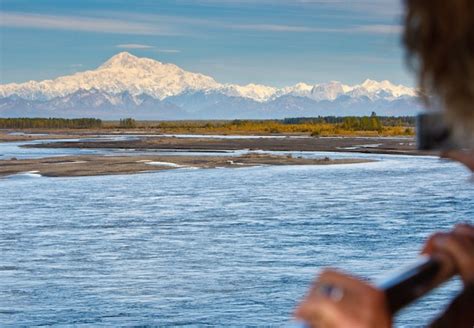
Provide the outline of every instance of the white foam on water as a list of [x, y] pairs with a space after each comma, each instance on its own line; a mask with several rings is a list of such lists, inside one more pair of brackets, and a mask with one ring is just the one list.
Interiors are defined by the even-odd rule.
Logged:
[[360, 148], [357, 146], [353, 146], [355, 147], [337, 147], [337, 149], [344, 150], [356, 150]]
[[367, 144], [363, 145], [357, 145], [354, 147], [363, 148], [377, 148], [383, 145], [381, 144]]
[[6, 178], [11, 179], [15, 179], [32, 178], [37, 178], [44, 177], [38, 172], [40, 171], [26, 171], [28, 172], [23, 172], [6, 176]]
[[150, 165], [159, 166], [172, 167], [177, 168], [181, 168], [185, 167], [185, 166], [169, 162], [163, 162], [147, 161], [149, 162], [145, 162], [145, 164]]

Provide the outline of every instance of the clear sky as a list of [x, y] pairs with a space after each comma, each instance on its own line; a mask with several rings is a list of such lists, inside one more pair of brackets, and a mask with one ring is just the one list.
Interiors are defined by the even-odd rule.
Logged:
[[300, 82], [315, 83], [337, 80], [350, 84], [360, 83], [367, 78], [379, 80], [389, 79], [393, 82], [413, 86], [413, 79], [405, 67], [400, 39], [402, 14], [402, 6], [399, 0], [139, 0], [0, 0], [0, 75], [0, 83], [20, 82], [45, 79], [95, 68], [108, 58], [121, 51], [128, 51], [136, 55], [174, 63], [185, 69], [210, 75], [220, 82], [245, 84], [253, 82], [280, 87]]

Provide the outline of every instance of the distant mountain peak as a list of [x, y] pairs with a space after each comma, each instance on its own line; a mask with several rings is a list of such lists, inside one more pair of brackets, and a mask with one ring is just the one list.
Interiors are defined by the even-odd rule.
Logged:
[[[415, 97], [416, 93], [414, 89], [401, 85], [396, 85], [387, 80], [380, 82], [368, 79], [359, 85], [347, 85], [337, 81], [310, 85], [302, 82], [289, 87], [279, 88], [253, 83], [245, 85], [229, 84], [222, 84], [216, 81], [212, 77], [187, 71], [171, 63], [163, 63], [154, 59], [138, 57], [127, 52], [120, 52], [110, 58], [95, 70], [86, 71], [39, 82], [33, 81], [19, 84], [15, 83], [0, 85], [0, 114], [2, 109], [1, 100], [8, 98], [8, 103], [15, 102], [20, 99], [32, 102], [43, 102], [55, 99], [63, 99], [57, 105], [64, 105], [73, 98], [72, 102], [87, 98], [90, 100], [87, 106], [92, 106], [96, 103], [91, 98], [97, 98], [97, 103], [103, 103], [105, 98], [113, 106], [119, 103], [125, 98], [132, 98], [132, 102], [139, 103], [143, 97], [160, 101], [201, 94], [208, 99], [213, 99], [214, 103], [208, 106], [214, 106], [227, 97], [238, 103], [244, 99], [248, 104], [253, 102], [258, 103], [262, 106], [271, 106], [272, 102], [281, 98], [280, 105], [287, 99], [296, 108], [304, 103], [307, 107], [312, 102], [324, 102], [337, 103], [339, 99], [363, 100], [392, 102], [401, 99], [410, 99]], [[68, 104], [68, 109], [75, 106]]]
[[118, 53], [113, 56], [108, 60], [111, 61], [123, 61], [121, 60], [130, 61], [137, 60], [140, 58], [136, 56], [131, 54], [131, 53], [124, 51], [119, 53]]
[[120, 52], [110, 58], [98, 68], [100, 69], [104, 69], [117, 68], [121, 69], [126, 68], [136, 68], [142, 66], [146, 66], [152, 64], [157, 64], [161, 65], [162, 63], [158, 61], [151, 59], [145, 58], [141, 58], [131, 54], [128, 52]]

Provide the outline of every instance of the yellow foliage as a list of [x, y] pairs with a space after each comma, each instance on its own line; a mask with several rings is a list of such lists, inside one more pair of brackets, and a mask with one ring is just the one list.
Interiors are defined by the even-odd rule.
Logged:
[[[287, 124], [277, 121], [258, 121], [244, 120], [240, 121], [186, 121], [164, 122], [157, 122], [148, 128], [158, 129], [164, 133], [186, 133], [209, 134], [240, 134], [244, 135], [255, 134], [309, 134], [315, 136], [409, 136], [414, 135], [414, 129], [403, 126], [383, 126], [377, 131], [369, 131], [349, 129], [345, 127], [343, 123], [309, 123]], [[140, 124], [136, 125], [139, 129]]]

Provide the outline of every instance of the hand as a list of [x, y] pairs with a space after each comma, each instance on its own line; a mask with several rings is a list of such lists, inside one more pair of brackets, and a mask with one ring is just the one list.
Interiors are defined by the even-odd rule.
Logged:
[[474, 152], [472, 151], [460, 151], [462, 150], [457, 151], [453, 150], [454, 151], [447, 151], [442, 153], [440, 157], [450, 159], [456, 161], [457, 161], [463, 164], [469, 169], [474, 172]]
[[[329, 327], [334, 328], [340, 327], [363, 328], [382, 328], [391, 327], [391, 317], [388, 313], [385, 296], [383, 292], [368, 284], [353, 277], [331, 270], [326, 270], [318, 278], [307, 296], [298, 307], [295, 312], [296, 319], [303, 321], [311, 327], [325, 328]], [[329, 294], [327, 296], [327, 290], [332, 290]]]
[[473, 310], [474, 298], [474, 227], [469, 225], [464, 224], [462, 225], [457, 225], [454, 230], [448, 233], [439, 233], [432, 236], [427, 242], [423, 252], [432, 256], [441, 256], [447, 258], [454, 268], [454, 272], [459, 273], [464, 284], [464, 290], [456, 297], [443, 314], [432, 323], [429, 327], [474, 327], [474, 314]]
[[455, 269], [460, 275], [465, 285], [474, 284], [474, 227], [466, 224], [459, 224], [450, 233], [438, 233], [433, 235], [427, 242], [423, 250], [423, 254], [433, 255], [435, 256], [440, 255], [449, 258], [454, 265]]

